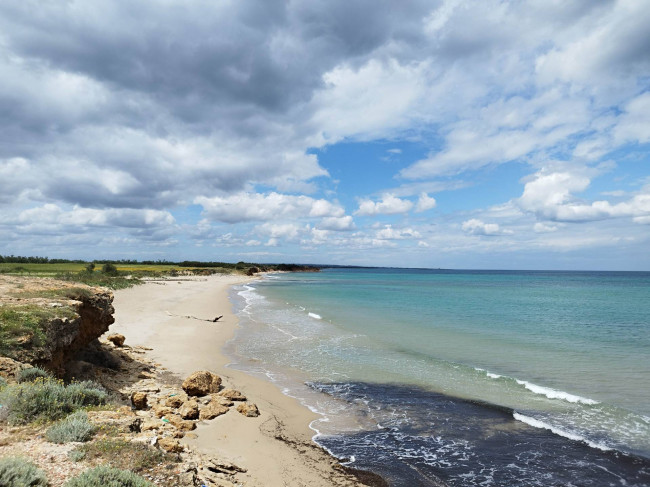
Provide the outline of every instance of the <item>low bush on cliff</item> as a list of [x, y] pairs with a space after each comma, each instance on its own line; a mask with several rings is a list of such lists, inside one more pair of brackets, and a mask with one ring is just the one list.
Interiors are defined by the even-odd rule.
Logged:
[[37, 367], [31, 367], [26, 369], [20, 370], [16, 375], [16, 380], [18, 383], [31, 382], [35, 381], [37, 379], [47, 379], [52, 378], [50, 374], [45, 370], [41, 368]]
[[48, 429], [45, 436], [48, 441], [55, 443], [80, 442], [85, 442], [91, 439], [97, 429], [89, 420], [86, 412], [80, 410], [71, 414]]
[[50, 307], [30, 304], [31, 305], [0, 305], [0, 355], [14, 357], [18, 350], [42, 345], [46, 339], [44, 328], [47, 323], [57, 318], [75, 318], [76, 312], [68, 306]]
[[48, 483], [45, 473], [28, 460], [16, 457], [8, 457], [0, 459], [0, 486], [5, 487], [47, 487]]
[[123, 487], [153, 487], [153, 485], [141, 477], [126, 470], [122, 470], [105, 466], [100, 466], [84, 472], [80, 475], [69, 480], [63, 487], [104, 487], [108, 486]]
[[165, 464], [173, 464], [178, 462], [178, 456], [170, 454], [152, 447], [147, 444], [132, 442], [119, 438], [106, 437], [81, 445], [69, 454], [96, 463], [109, 464], [114, 467], [138, 472], [156, 467]]
[[121, 275], [110, 275], [96, 272], [90, 273], [83, 271], [78, 273], [71, 273], [69, 272], [57, 274], [56, 278], [60, 280], [83, 283], [92, 286], [105, 287], [114, 290], [128, 288], [142, 283], [139, 279], [126, 277]]
[[104, 404], [107, 398], [107, 394], [100, 385], [90, 382], [73, 383], [66, 386], [62, 381], [50, 379], [38, 379], [33, 382], [8, 385], [0, 391], [0, 403], [7, 419], [10, 424], [25, 424], [37, 420], [57, 420], [83, 407]]

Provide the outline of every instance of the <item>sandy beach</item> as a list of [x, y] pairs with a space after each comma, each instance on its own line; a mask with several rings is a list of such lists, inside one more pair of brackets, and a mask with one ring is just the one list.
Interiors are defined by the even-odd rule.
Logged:
[[[110, 330], [125, 335], [128, 345], [150, 347], [150, 357], [180, 379], [198, 370], [208, 370], [221, 376], [225, 387], [239, 390], [258, 406], [261, 414], [256, 418], [246, 417], [233, 411], [212, 421], [200, 423], [194, 434], [183, 440], [187, 447], [200, 453], [216, 455], [246, 469], [245, 473], [238, 474], [237, 480], [243, 485], [286, 486], [341, 486], [364, 485], [354, 476], [340, 468], [335, 460], [311, 440], [314, 433], [308, 426], [317, 416], [296, 400], [284, 395], [275, 385], [226, 367], [229, 360], [222, 352], [223, 346], [233, 335], [237, 326], [237, 318], [232, 314], [228, 293], [230, 286], [252, 279], [243, 276], [217, 275], [216, 276], [184, 278], [180, 280], [157, 281], [115, 292], [115, 321]], [[222, 315], [217, 323], [206, 321]]]

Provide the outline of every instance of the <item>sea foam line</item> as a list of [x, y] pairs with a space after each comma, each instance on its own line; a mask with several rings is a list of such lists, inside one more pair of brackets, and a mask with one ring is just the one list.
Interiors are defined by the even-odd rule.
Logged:
[[536, 419], [514, 412], [513, 417], [517, 420], [536, 428], [548, 430], [557, 435], [576, 441], [585, 443], [589, 446], [604, 451], [609, 451], [613, 449], [605, 445], [591, 441], [577, 434], [560, 429]]
[[550, 399], [561, 399], [571, 403], [579, 403], [587, 405], [594, 405], [599, 404], [599, 401], [571, 394], [563, 391], [559, 391], [551, 388], [541, 386], [525, 381], [516, 379], [516, 381], [519, 385], [523, 385], [528, 390], [536, 394], [544, 395]]
[[310, 317], [319, 320], [323, 319], [322, 318], [321, 316], [315, 313], [309, 312], [308, 315]]

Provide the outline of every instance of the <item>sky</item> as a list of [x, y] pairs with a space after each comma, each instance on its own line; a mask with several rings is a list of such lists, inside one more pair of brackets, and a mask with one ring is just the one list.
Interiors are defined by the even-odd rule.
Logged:
[[241, 261], [440, 268], [650, 270], [650, 9], [647, 0], [411, 0], [140, 0], [23, 0], [0, 4], [0, 255], [38, 255], [53, 258]]

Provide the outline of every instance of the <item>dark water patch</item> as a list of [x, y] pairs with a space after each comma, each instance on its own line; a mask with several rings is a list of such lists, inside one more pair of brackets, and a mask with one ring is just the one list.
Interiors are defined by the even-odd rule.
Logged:
[[312, 388], [346, 402], [348, 413], [365, 419], [366, 428], [362, 431], [318, 437], [316, 441], [339, 457], [354, 458], [353, 467], [374, 471], [387, 479], [392, 486], [438, 486], [440, 479], [452, 487], [463, 486], [559, 486], [592, 487], [611, 486], [650, 487], [650, 460], [615, 451], [602, 451], [583, 442], [565, 438], [545, 429], [535, 428], [514, 419], [512, 410], [474, 401], [467, 401], [413, 387], [355, 382], [357, 383], [309, 384]]

